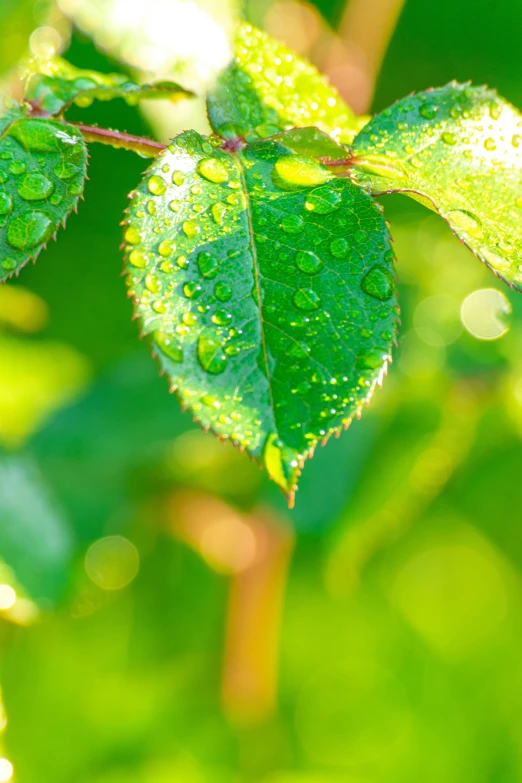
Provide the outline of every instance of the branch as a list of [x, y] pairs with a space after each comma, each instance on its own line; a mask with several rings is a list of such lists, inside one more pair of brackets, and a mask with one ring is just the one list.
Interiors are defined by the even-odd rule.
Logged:
[[96, 126], [89, 126], [78, 123], [70, 122], [67, 123], [79, 129], [87, 142], [96, 142], [111, 146], [118, 149], [125, 149], [133, 151], [144, 157], [155, 157], [168, 146], [147, 138], [138, 136], [124, 132], [100, 128]]

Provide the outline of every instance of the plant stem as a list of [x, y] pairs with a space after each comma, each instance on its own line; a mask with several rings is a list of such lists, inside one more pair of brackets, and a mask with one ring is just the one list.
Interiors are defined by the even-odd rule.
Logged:
[[326, 70], [331, 80], [338, 88], [357, 114], [367, 113], [371, 105], [377, 79], [385, 54], [406, 0], [350, 0], [340, 26], [340, 43], [333, 47], [326, 66]]
[[138, 136], [124, 132], [100, 128], [96, 126], [89, 126], [78, 123], [68, 123], [79, 129], [87, 142], [97, 142], [120, 149], [125, 149], [133, 151], [145, 157], [155, 157], [168, 146], [147, 138]]

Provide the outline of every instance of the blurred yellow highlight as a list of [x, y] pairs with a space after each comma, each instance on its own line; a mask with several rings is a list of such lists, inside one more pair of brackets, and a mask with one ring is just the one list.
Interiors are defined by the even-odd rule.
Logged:
[[89, 549], [85, 558], [85, 569], [88, 576], [97, 586], [104, 590], [109, 591], [121, 590], [132, 582], [138, 574], [140, 563], [139, 553], [134, 544], [122, 536], [110, 536], [97, 540]]
[[469, 333], [480, 340], [495, 340], [503, 336], [509, 329], [508, 319], [512, 311], [510, 302], [503, 293], [495, 289], [479, 289], [468, 295], [462, 303], [461, 312], [462, 323]]

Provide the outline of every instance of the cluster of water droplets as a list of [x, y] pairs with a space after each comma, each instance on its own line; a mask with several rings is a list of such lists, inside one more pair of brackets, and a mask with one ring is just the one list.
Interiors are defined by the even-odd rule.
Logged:
[[376, 117], [364, 130], [356, 141], [355, 155], [362, 160], [358, 181], [374, 190], [412, 190], [416, 198], [442, 214], [462, 240], [497, 273], [510, 283], [522, 286], [522, 258], [519, 227], [522, 215], [522, 116], [509, 104], [487, 88], [454, 84], [404, 99]]
[[[242, 25], [238, 28], [235, 44], [235, 62], [223, 78], [223, 83], [235, 108], [238, 117], [235, 122], [222, 122], [216, 113], [217, 127], [222, 135], [246, 135], [249, 139], [270, 137], [284, 128], [315, 125], [343, 141], [350, 142], [355, 134], [354, 117], [337, 92], [311, 64], [261, 31], [249, 25]], [[213, 120], [212, 98], [210, 104], [210, 115]]]
[[36, 254], [54, 233], [74, 206], [83, 189], [86, 167], [86, 153], [83, 139], [72, 128], [43, 120], [21, 119], [14, 123], [0, 143], [0, 227], [2, 231], [2, 255], [0, 261], [0, 278], [19, 268], [30, 257]]

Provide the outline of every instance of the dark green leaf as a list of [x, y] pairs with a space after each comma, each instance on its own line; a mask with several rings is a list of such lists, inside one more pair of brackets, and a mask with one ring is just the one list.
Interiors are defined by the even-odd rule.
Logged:
[[496, 274], [511, 286], [522, 291], [522, 116], [516, 109], [488, 88], [453, 84], [405, 98], [373, 119], [356, 138], [353, 149], [356, 160], [355, 179], [376, 193], [405, 192], [441, 214], [461, 240]]
[[367, 118], [357, 118], [341, 98], [339, 94], [310, 63], [265, 33], [249, 25], [243, 24], [238, 26], [234, 44], [234, 60], [220, 77], [215, 88], [208, 97], [208, 111], [211, 124], [215, 131], [226, 139], [244, 135], [250, 140], [269, 137], [285, 129], [293, 127], [316, 126], [341, 142], [350, 143]]
[[35, 258], [76, 206], [83, 189], [87, 164], [87, 152], [84, 140], [78, 130], [64, 123], [27, 117], [26, 110], [7, 99], [0, 120], [0, 239], [0, 282], [17, 272], [28, 261]]
[[133, 197], [126, 230], [128, 283], [145, 334], [152, 336], [160, 364], [184, 405], [190, 408], [199, 422], [262, 460], [273, 478], [292, 497], [300, 467], [319, 442], [346, 426], [370, 397], [389, 360], [396, 319], [395, 285], [389, 236], [379, 209], [370, 196], [347, 180], [334, 177], [326, 167], [273, 141], [258, 142], [234, 154], [215, 147], [194, 131], [180, 135], [153, 164]]
[[125, 99], [127, 103], [133, 105], [144, 99], [165, 99], [176, 101], [193, 96], [191, 92], [185, 90], [176, 83], [168, 81], [139, 85], [122, 74], [103, 74], [95, 71], [79, 69], [58, 56], [50, 59], [36, 59], [31, 61], [27, 67], [25, 99], [33, 105], [50, 114], [57, 114], [75, 102], [80, 107], [86, 107], [92, 104], [94, 100], [110, 100], [119, 97]]

